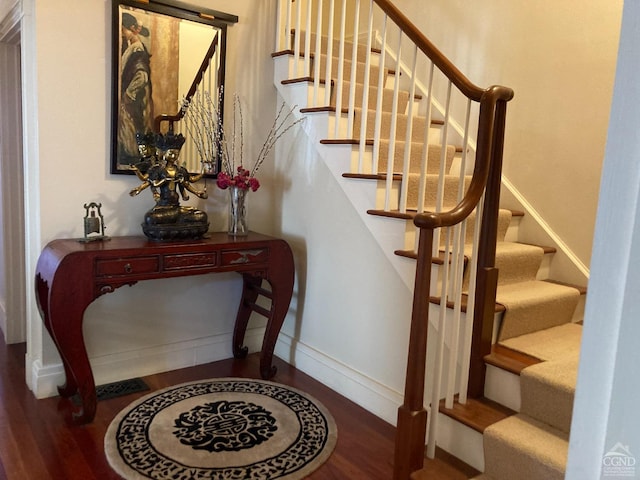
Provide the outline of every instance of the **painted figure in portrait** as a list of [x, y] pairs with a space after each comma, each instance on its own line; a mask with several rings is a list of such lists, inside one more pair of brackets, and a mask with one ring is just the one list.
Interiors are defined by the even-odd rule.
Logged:
[[154, 108], [152, 97], [151, 66], [149, 49], [144, 41], [149, 39], [150, 33], [149, 29], [139, 23], [137, 18], [131, 13], [123, 11], [121, 23], [122, 46], [120, 84], [120, 106], [118, 126], [118, 155], [120, 164], [132, 164], [140, 160], [136, 136], [137, 132], [147, 132], [153, 129]]

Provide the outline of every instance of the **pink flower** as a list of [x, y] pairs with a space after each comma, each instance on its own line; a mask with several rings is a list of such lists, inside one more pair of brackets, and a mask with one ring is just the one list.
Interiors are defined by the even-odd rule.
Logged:
[[226, 189], [231, 186], [234, 186], [244, 190], [250, 189], [255, 192], [260, 186], [259, 180], [251, 176], [251, 172], [242, 166], [237, 166], [237, 172], [235, 176], [231, 177], [230, 174], [224, 172], [220, 172], [217, 177], [216, 183], [219, 188]]
[[251, 190], [255, 192], [260, 186], [260, 185], [259, 181], [255, 178], [253, 178], [253, 177], [249, 179], [249, 185], [251, 189]]
[[224, 189], [228, 188], [232, 183], [231, 182], [231, 178], [226, 173], [222, 172], [220, 172], [217, 177], [217, 181], [216, 182], [219, 188]]

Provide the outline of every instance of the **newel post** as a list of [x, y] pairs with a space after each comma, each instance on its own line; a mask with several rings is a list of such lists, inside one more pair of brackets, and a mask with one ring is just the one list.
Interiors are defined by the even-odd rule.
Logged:
[[495, 265], [502, 164], [506, 113], [506, 101], [498, 100], [495, 105], [493, 128], [487, 137], [491, 140], [490, 149], [490, 164], [484, 203], [480, 241], [478, 253], [476, 292], [473, 323], [473, 333], [471, 346], [468, 396], [472, 398], [483, 397], [486, 372], [484, 357], [491, 352], [493, 328], [495, 313], [495, 305], [498, 277], [498, 270]]
[[398, 410], [394, 462], [394, 480], [408, 480], [411, 473], [423, 468], [424, 462], [424, 448], [427, 420], [427, 412], [424, 406], [424, 394], [425, 378], [429, 304], [432, 250], [434, 233], [432, 229], [421, 228], [420, 232], [411, 323], [405, 384], [404, 403]]

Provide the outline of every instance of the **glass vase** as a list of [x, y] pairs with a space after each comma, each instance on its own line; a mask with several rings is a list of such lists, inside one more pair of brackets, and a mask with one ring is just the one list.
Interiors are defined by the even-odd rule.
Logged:
[[229, 189], [230, 200], [229, 205], [228, 235], [240, 236], [244, 236], [248, 234], [248, 231], [246, 215], [246, 195], [249, 190], [240, 188], [235, 186], [230, 186]]

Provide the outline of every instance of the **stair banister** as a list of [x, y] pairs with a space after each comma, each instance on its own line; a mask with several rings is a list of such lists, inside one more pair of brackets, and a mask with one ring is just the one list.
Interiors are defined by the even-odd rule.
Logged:
[[[328, 4], [324, 104], [317, 104], [320, 49], [317, 35], [314, 55], [313, 102], [308, 112], [335, 112], [334, 137], [320, 143], [359, 144], [357, 173], [347, 175], [373, 178], [386, 186], [384, 198], [378, 197], [385, 209], [370, 211], [387, 216], [414, 219], [417, 234], [417, 263], [403, 405], [398, 410], [394, 471], [394, 480], [406, 480], [423, 466], [427, 413], [424, 396], [427, 381], [442, 374], [430, 368], [430, 378], [426, 378], [426, 365], [430, 299], [441, 289], [440, 306], [454, 305], [454, 334], [460, 329], [459, 314], [463, 300], [462, 271], [466, 220], [476, 211], [474, 242], [468, 268], [476, 270], [471, 273], [465, 328], [460, 345], [450, 349], [461, 352], [458, 360], [448, 359], [449, 365], [457, 361], [463, 374], [458, 386], [461, 402], [468, 395], [475, 397], [482, 395], [484, 380], [484, 355], [490, 351], [498, 273], [495, 264], [495, 251], [506, 106], [513, 96], [513, 90], [500, 86], [481, 88], [469, 81], [397, 8], [390, 0], [370, 0], [367, 44], [361, 108], [360, 134], [354, 139], [349, 120], [346, 136], [338, 127], [343, 109], [343, 68], [345, 33], [345, 5], [349, 0], [325, 0]], [[401, 80], [409, 102], [421, 101], [426, 113], [425, 127], [417, 205], [410, 213], [406, 201], [406, 184], [393, 193], [391, 187], [399, 182], [409, 181], [407, 165], [413, 144], [421, 143], [412, 134], [414, 117], [411, 102], [401, 111], [398, 107], [398, 91]], [[459, 169], [458, 195], [444, 201], [445, 175], [451, 175], [451, 156], [445, 153], [450, 144], [462, 142], [462, 167], [469, 154], [474, 167], [470, 179], [465, 168]], [[379, 28], [378, 81], [369, 83], [370, 53], [375, 30], [373, 26], [373, 6], [382, 11]], [[425, 83], [416, 78], [415, 60], [405, 67], [401, 53], [406, 47], [410, 53], [418, 52], [432, 62]], [[432, 124], [441, 126], [439, 140], [433, 142], [443, 146], [440, 152], [438, 173], [428, 170], [430, 130]], [[278, 55], [294, 55], [290, 65], [297, 65], [300, 59], [300, 32], [286, 28], [285, 39], [292, 33], [293, 49], [279, 42], [283, 37], [278, 33]], [[457, 113], [450, 99], [452, 85], [457, 90], [453, 93], [467, 99], [464, 127], [457, 125]], [[433, 257], [439, 255], [441, 246], [444, 251], [442, 281], [431, 284]], [[389, 63], [385, 59], [387, 55], [395, 62], [393, 93], [385, 84]], [[380, 147], [381, 133], [388, 134], [387, 166], [379, 168], [378, 163], [386, 153]], [[396, 141], [404, 142], [404, 157], [394, 166]], [[401, 138], [396, 138], [396, 120], [403, 114], [406, 129]], [[333, 32], [334, 10], [342, 9], [336, 14], [341, 37], [335, 40], [335, 56]], [[446, 102], [440, 107], [435, 89], [447, 86]], [[371, 168], [363, 168], [363, 151], [371, 145]], [[431, 424], [437, 422], [438, 398], [431, 402]], [[281, 11], [290, 16], [292, 0], [280, 0]], [[453, 390], [450, 371], [447, 377], [447, 402], [452, 402]], [[356, 65], [359, 38], [354, 38], [352, 45], [352, 65]], [[387, 114], [385, 132], [381, 132], [383, 97]], [[435, 199], [430, 189], [427, 204], [425, 187], [434, 188], [434, 177], [438, 177]], [[397, 44], [394, 31], [386, 31], [389, 20], [399, 29]], [[369, 85], [375, 88], [375, 107], [369, 103]], [[441, 314], [439, 335], [449, 328]], [[348, 100], [350, 121], [354, 89], [350, 89]], [[311, 78], [288, 78], [287, 82], [305, 82]], [[333, 76], [331, 58], [340, 58]], [[440, 229], [445, 229], [445, 244], [440, 243]], [[390, 200], [390, 195], [398, 195], [398, 206]], [[301, 4], [312, 5], [311, 0], [294, 0]], [[417, 86], [422, 94], [417, 98], [412, 94]], [[376, 116], [368, 118], [368, 110], [374, 110]], [[436, 438], [429, 437], [430, 450]], [[450, 238], [458, 239], [450, 249]], [[293, 25], [290, 19], [280, 24]], [[415, 46], [405, 45], [408, 38]], [[304, 55], [310, 55], [308, 43]], [[372, 133], [366, 126], [372, 121]], [[305, 31], [305, 41], [312, 34]], [[358, 30], [355, 26], [353, 34], [358, 37]], [[335, 103], [329, 101], [333, 92]], [[475, 138], [469, 131], [475, 128]], [[386, 41], [392, 36], [392, 45]], [[434, 82], [435, 68], [438, 79]], [[474, 332], [469, 332], [470, 322]]]
[[[424, 385], [427, 342], [427, 331], [429, 323], [429, 298], [431, 278], [431, 260], [434, 230], [455, 225], [467, 218], [476, 207], [484, 194], [483, 223], [478, 257], [476, 298], [470, 372], [469, 379], [471, 396], [482, 395], [476, 390], [484, 387], [483, 358], [490, 350], [498, 272], [495, 266], [495, 251], [504, 131], [506, 104], [513, 96], [513, 91], [507, 87], [494, 86], [484, 91], [481, 100], [477, 156], [472, 179], [466, 195], [457, 206], [446, 212], [426, 212], [417, 214], [413, 222], [420, 230], [413, 308], [411, 323], [404, 403], [399, 409], [394, 464], [394, 480], [407, 480], [411, 473], [423, 468], [424, 452], [424, 439], [427, 415], [424, 406]], [[431, 405], [435, 412], [439, 406]]]

